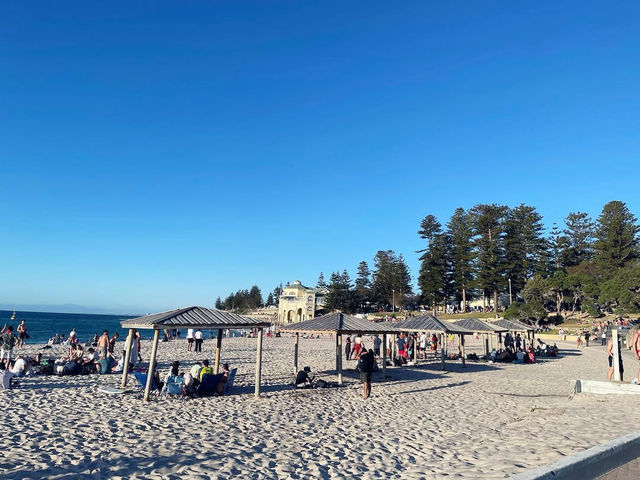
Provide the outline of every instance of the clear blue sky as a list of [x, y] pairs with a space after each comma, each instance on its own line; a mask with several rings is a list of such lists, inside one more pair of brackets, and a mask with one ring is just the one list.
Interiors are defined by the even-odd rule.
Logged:
[[0, 6], [0, 200], [1, 230], [0, 303], [55, 304], [69, 303], [141, 313], [191, 304], [211, 305], [215, 298], [256, 283], [266, 292], [282, 280], [314, 284], [320, 271], [351, 270], [383, 248], [405, 254], [416, 277], [419, 221], [429, 212], [445, 222], [456, 207], [485, 202], [536, 205], [549, 226], [577, 209], [597, 215], [605, 201], [621, 199], [640, 217], [640, 199], [637, 192], [640, 144], [640, 13], [637, 2], [546, 1], [402, 2], [213, 1], [169, 2], [6, 2]]

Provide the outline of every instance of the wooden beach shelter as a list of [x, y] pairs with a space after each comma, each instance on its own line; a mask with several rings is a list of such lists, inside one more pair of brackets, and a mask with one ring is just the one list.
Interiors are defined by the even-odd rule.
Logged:
[[[336, 362], [336, 367], [338, 382], [339, 386], [343, 384], [342, 375], [342, 334], [383, 334], [382, 345], [386, 346], [386, 335], [398, 331], [387, 323], [379, 323], [371, 322], [365, 319], [341, 313], [331, 313], [305, 321], [283, 326], [280, 329], [281, 332], [295, 332], [294, 362], [294, 373], [297, 373], [298, 367], [299, 339], [300, 333], [317, 334], [324, 334], [331, 333], [335, 334]], [[382, 369], [384, 378], [386, 375], [386, 348], [383, 348]]]
[[[154, 330], [152, 349], [144, 395], [144, 402], [148, 401], [156, 365], [156, 359], [160, 332], [167, 328], [192, 328], [206, 330], [218, 329], [215, 359], [215, 373], [219, 372], [220, 357], [222, 338], [222, 330], [227, 329], [257, 329], [257, 345], [255, 383], [255, 396], [260, 395], [263, 329], [269, 327], [271, 323], [220, 310], [193, 306], [125, 320], [121, 322], [122, 327], [130, 330], [126, 342], [126, 349], [125, 364], [129, 365], [131, 360], [132, 340], [135, 329], [150, 329]], [[122, 376], [122, 388], [126, 388], [128, 368], [124, 368]]]
[[534, 348], [535, 332], [535, 327], [517, 321], [504, 319], [500, 319], [489, 323], [493, 324], [492, 325], [507, 329], [508, 331], [516, 333], [519, 332], [526, 332], [527, 336], [527, 340], [529, 340], [529, 344]]
[[483, 335], [483, 341], [486, 358], [489, 356], [489, 339], [491, 335], [495, 335], [507, 332], [509, 329], [475, 318], [464, 318], [452, 322], [461, 327]]
[[[463, 365], [466, 363], [464, 341], [464, 335], [469, 335], [474, 333], [473, 331], [457, 325], [453, 323], [445, 321], [431, 315], [423, 315], [421, 316], [413, 317], [404, 321], [394, 324], [394, 327], [400, 332], [431, 332], [440, 334], [441, 338], [441, 354], [442, 370], [445, 370], [445, 353], [446, 335], [450, 334], [459, 335], [460, 341], [462, 360]], [[414, 360], [417, 361], [417, 349], [414, 347]]]

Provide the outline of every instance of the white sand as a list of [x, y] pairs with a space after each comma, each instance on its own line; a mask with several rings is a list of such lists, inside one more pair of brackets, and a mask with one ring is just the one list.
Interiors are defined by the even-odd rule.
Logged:
[[[26, 377], [18, 390], [0, 392], [0, 400], [4, 408], [0, 468], [0, 478], [155, 478], [160, 479], [217, 478], [504, 478], [532, 467], [542, 465], [640, 428], [636, 396], [570, 395], [576, 378], [605, 379], [607, 368], [605, 347], [593, 346], [577, 352], [572, 344], [563, 344], [566, 355], [534, 365], [499, 365], [451, 363], [447, 372], [439, 372], [439, 363], [415, 368], [389, 368], [386, 382], [374, 376], [372, 399], [364, 400], [355, 372], [347, 372], [345, 388], [297, 391], [286, 385], [292, 380], [293, 339], [289, 338], [265, 338], [262, 398], [253, 397], [255, 340], [238, 338], [223, 341], [223, 360], [239, 370], [231, 397], [180, 400], [168, 398], [145, 404], [134, 395], [110, 396], [96, 391], [99, 386], [119, 386], [120, 376]], [[300, 366], [309, 365], [320, 377], [334, 381], [333, 342], [328, 339], [301, 339]], [[185, 340], [159, 344], [160, 368], [163, 376], [174, 357], [187, 367], [196, 359], [213, 356], [214, 341], [205, 341], [203, 354], [186, 353]], [[636, 363], [627, 350], [625, 357], [627, 380], [637, 373]], [[149, 358], [150, 344], [144, 341], [142, 357]], [[352, 370], [355, 362], [346, 362]]]

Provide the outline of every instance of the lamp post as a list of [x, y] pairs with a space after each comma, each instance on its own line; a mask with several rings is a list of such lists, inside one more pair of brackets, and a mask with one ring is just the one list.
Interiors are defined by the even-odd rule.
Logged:
[[395, 312], [395, 289], [392, 289], [392, 312]]
[[509, 306], [511, 306], [512, 302], [512, 293], [511, 278], [508, 279], [509, 289], [509, 296], [510, 302]]

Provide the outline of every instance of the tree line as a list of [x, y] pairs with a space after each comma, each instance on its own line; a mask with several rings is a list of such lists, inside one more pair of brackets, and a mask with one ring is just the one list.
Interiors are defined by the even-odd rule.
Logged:
[[595, 316], [606, 312], [629, 313], [640, 311], [640, 273], [637, 219], [622, 201], [611, 201], [605, 205], [595, 222], [584, 212], [569, 213], [561, 228], [555, 224], [547, 236], [541, 217], [534, 206], [520, 205], [515, 207], [493, 204], [479, 204], [467, 210], [458, 207], [444, 227], [434, 215], [427, 215], [421, 222], [418, 233], [426, 243], [420, 253], [420, 270], [418, 279], [422, 300], [434, 309], [445, 304], [466, 305], [469, 298], [493, 298], [493, 307], [497, 312], [499, 295], [511, 292], [515, 301], [509, 308], [505, 316], [533, 321], [541, 319], [553, 311], [558, 316], [562, 310], [585, 311]]

